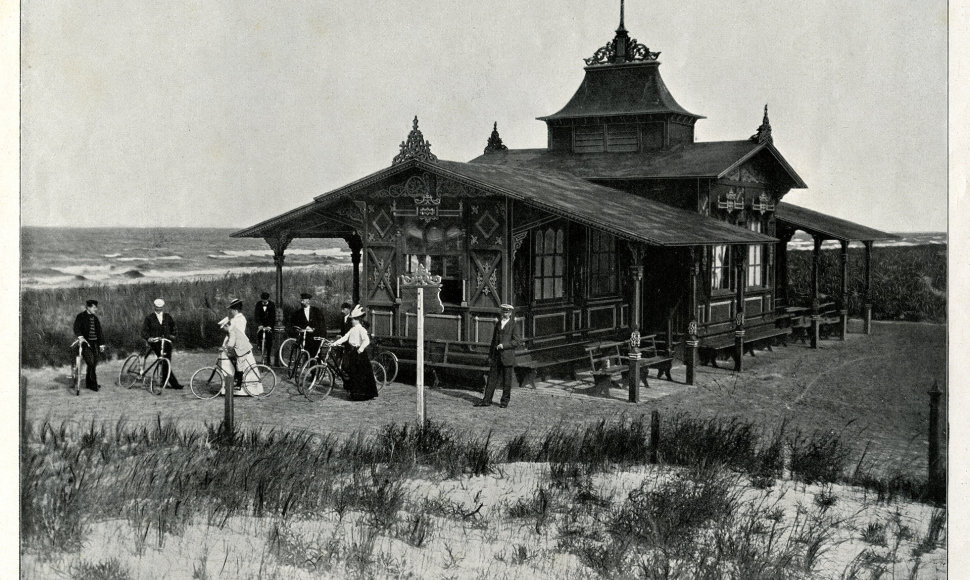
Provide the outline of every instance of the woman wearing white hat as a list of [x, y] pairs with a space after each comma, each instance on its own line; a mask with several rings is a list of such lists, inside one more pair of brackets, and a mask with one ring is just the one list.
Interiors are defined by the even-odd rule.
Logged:
[[349, 331], [332, 344], [336, 345], [348, 343], [349, 347], [346, 351], [346, 357], [344, 366], [348, 379], [347, 389], [350, 393], [349, 399], [357, 401], [368, 400], [377, 397], [378, 392], [375, 379], [368, 355], [366, 350], [370, 343], [369, 336], [361, 321], [364, 312], [360, 305], [355, 305], [349, 316], [352, 325]]
[[[241, 315], [242, 305], [239, 300], [235, 300], [228, 306], [230, 316], [219, 322], [220, 326], [228, 333], [222, 345], [229, 357], [221, 360], [220, 366], [230, 376], [234, 376], [236, 381], [247, 380], [246, 391], [240, 389], [234, 390], [234, 395], [245, 396], [247, 391], [254, 396], [262, 394], [263, 390], [251, 344], [245, 333], [245, 318]], [[244, 371], [248, 376], [243, 376]], [[241, 325], [237, 319], [241, 319]]]

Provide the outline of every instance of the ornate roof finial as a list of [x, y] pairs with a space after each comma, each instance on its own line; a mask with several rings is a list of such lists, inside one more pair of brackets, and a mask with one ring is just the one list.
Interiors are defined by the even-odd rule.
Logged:
[[614, 39], [596, 51], [592, 57], [584, 59], [587, 66], [609, 64], [615, 64], [636, 61], [656, 61], [661, 52], [652, 52], [644, 45], [638, 43], [636, 39], [630, 38], [624, 24], [624, 0], [620, 1], [620, 22]]
[[484, 150], [485, 154], [498, 151], [504, 151], [508, 149], [503, 143], [501, 138], [497, 130], [497, 121], [493, 125], [493, 130], [487, 142], [487, 146]]
[[430, 146], [430, 142], [425, 140], [422, 133], [418, 128], [418, 119], [415, 115], [413, 122], [413, 127], [406, 140], [401, 142], [400, 149], [400, 153], [393, 158], [392, 165], [401, 163], [410, 159], [414, 159], [432, 162], [437, 161], [437, 157], [431, 153]]
[[766, 103], [764, 110], [764, 114], [762, 123], [758, 128], [755, 134], [751, 136], [750, 140], [760, 144], [766, 143], [773, 144], [773, 139], [771, 133], [771, 127], [768, 116], [768, 107]]

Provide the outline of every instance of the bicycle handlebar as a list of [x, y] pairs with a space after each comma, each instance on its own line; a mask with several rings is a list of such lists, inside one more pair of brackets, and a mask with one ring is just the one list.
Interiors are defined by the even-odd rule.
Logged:
[[167, 343], [172, 344], [172, 341], [168, 339], [161, 337], [157, 337], [148, 339], [147, 338], [147, 342], [151, 343], [158, 342], [162, 342], [163, 344], [167, 342]]
[[72, 348], [76, 345], [86, 344], [90, 344], [87, 340], [82, 337], [80, 337], [71, 343], [70, 347]]

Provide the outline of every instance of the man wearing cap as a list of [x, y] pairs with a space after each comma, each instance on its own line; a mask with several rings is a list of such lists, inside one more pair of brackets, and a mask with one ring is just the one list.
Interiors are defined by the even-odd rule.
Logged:
[[323, 313], [320, 308], [309, 305], [313, 295], [306, 293], [301, 293], [301, 307], [292, 313], [290, 321], [292, 325], [302, 330], [309, 329], [306, 338], [306, 345], [315, 344], [310, 342], [311, 337], [326, 337], [326, 325]]
[[350, 316], [353, 308], [349, 302], [343, 302], [341, 305], [341, 312], [343, 316], [340, 328], [340, 336], [344, 336], [353, 327], [352, 320]]
[[171, 372], [169, 382], [169, 388], [178, 389], [182, 388], [176, 377], [173, 363], [171, 365], [173, 344], [168, 345], [163, 351], [160, 339], [164, 338], [174, 343], [176, 328], [174, 320], [170, 314], [164, 312], [165, 301], [159, 298], [154, 301], [154, 312], [149, 314], [144, 320], [141, 335], [143, 339], [147, 341], [149, 349], [157, 355], [169, 359]]
[[254, 320], [257, 327], [257, 332], [256, 337], [262, 347], [262, 355], [265, 363], [273, 349], [273, 329], [276, 319], [276, 307], [273, 301], [269, 300], [270, 296], [269, 292], [261, 292], [261, 301], [257, 303], [254, 310]]
[[495, 389], [500, 383], [502, 387], [502, 394], [499, 405], [503, 409], [509, 404], [512, 385], [515, 380], [514, 368], [515, 364], [515, 349], [519, 347], [521, 343], [516, 324], [513, 319], [514, 306], [507, 304], [501, 304], [501, 318], [495, 326], [489, 350], [490, 370], [483, 399], [475, 404], [476, 407], [486, 407], [491, 405]]
[[100, 321], [97, 315], [98, 307], [98, 300], [86, 300], [85, 310], [78, 314], [74, 321], [73, 332], [82, 345], [82, 357], [87, 367], [86, 376], [86, 388], [96, 391], [100, 389], [97, 379], [96, 369], [98, 362], [98, 353], [104, 352], [106, 348]]

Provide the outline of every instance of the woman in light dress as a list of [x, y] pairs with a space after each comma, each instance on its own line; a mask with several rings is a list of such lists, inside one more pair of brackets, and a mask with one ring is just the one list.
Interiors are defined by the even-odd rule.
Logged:
[[367, 350], [370, 343], [369, 334], [360, 321], [364, 313], [360, 305], [355, 305], [349, 316], [352, 326], [343, 336], [334, 341], [334, 346], [346, 343], [343, 367], [347, 377], [347, 388], [350, 400], [359, 401], [374, 399], [378, 394], [377, 387]]
[[[245, 317], [242, 313], [242, 302], [237, 299], [228, 304], [229, 316], [218, 323], [227, 333], [222, 348], [226, 351], [227, 357], [220, 359], [220, 366], [230, 377], [234, 377], [234, 384], [239, 385], [244, 379], [250, 395], [259, 395], [263, 393], [263, 389], [253, 352], [253, 348], [245, 332], [247, 322]], [[237, 386], [232, 393], [236, 396], [248, 396], [246, 391]]]

